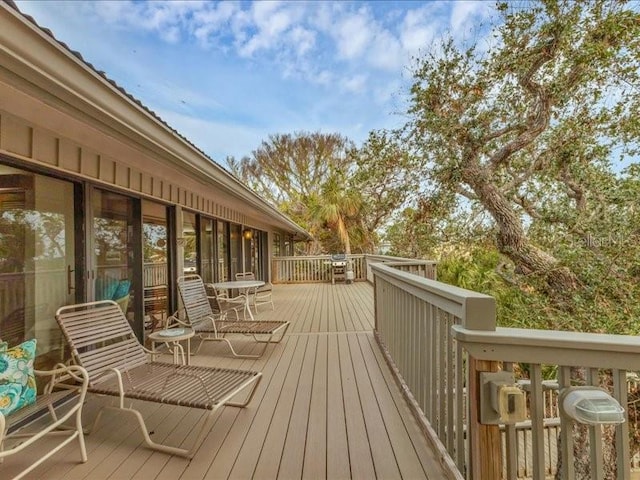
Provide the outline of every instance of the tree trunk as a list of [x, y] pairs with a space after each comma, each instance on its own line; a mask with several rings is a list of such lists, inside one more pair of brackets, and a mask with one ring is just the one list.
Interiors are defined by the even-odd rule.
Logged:
[[463, 180], [471, 187], [481, 203], [492, 216], [498, 226], [497, 245], [500, 252], [510, 258], [514, 263], [518, 272], [525, 275], [535, 275], [542, 279], [551, 293], [565, 293], [577, 289], [577, 280], [574, 274], [566, 267], [562, 267], [555, 257], [530, 243], [522, 225], [522, 221], [512, 204], [494, 182], [487, 170], [476, 163], [467, 167], [463, 171]]

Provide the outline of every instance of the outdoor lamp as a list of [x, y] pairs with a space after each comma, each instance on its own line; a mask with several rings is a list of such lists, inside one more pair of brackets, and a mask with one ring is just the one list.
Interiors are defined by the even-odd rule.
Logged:
[[253, 236], [253, 232], [251, 229], [247, 228], [243, 230], [242, 234], [244, 239], [249, 240], [251, 240]]
[[624, 409], [617, 400], [604, 390], [600, 388], [591, 386], [567, 387], [561, 391], [559, 400], [562, 411], [570, 418], [579, 423], [589, 425], [600, 425], [619, 424], [625, 422]]

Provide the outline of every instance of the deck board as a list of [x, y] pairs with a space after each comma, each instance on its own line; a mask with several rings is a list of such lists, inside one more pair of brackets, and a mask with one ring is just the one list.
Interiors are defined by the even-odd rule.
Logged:
[[326, 463], [327, 455], [327, 413], [328, 357], [328, 336], [324, 335], [317, 337], [316, 355], [312, 380], [308, 418], [308, 427], [306, 431], [305, 448], [303, 463], [302, 478], [310, 479], [327, 478], [327, 467]]
[[349, 461], [349, 448], [345, 415], [343, 382], [340, 370], [340, 363], [338, 341], [338, 335], [331, 335], [328, 339], [328, 351], [327, 364], [328, 374], [327, 403], [327, 457], [326, 461], [327, 471], [327, 478], [351, 478], [351, 467]]
[[[97, 431], [86, 437], [89, 460], [86, 464], [78, 464], [79, 455], [75, 444], [67, 446], [54, 458], [47, 461], [25, 478], [70, 479], [157, 479], [203, 480], [208, 479], [335, 479], [364, 478], [395, 479], [446, 478], [437, 458], [406, 404], [373, 337], [373, 289], [368, 283], [338, 284], [275, 285], [273, 293], [276, 311], [262, 305], [256, 319], [290, 320], [293, 324], [281, 344], [269, 346], [262, 359], [232, 359], [225, 344], [208, 341], [192, 359], [193, 364], [253, 369], [263, 371], [263, 379], [249, 407], [243, 409], [223, 407], [192, 461], [149, 450], [143, 446], [140, 435], [130, 417], [107, 412]], [[189, 447], [193, 430], [204, 413], [197, 410], [139, 402], [133, 402], [141, 410], [154, 440]], [[8, 458], [0, 468], [0, 478], [11, 478], [28, 460], [28, 452], [21, 458]], [[85, 423], [87, 427], [106, 398], [90, 397], [85, 409]], [[247, 353], [261, 348], [249, 337], [234, 337], [238, 350]], [[163, 355], [161, 361], [171, 361], [170, 355]]]

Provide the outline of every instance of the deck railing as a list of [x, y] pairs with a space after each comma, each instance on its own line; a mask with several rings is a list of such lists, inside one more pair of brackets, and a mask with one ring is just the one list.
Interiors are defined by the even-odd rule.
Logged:
[[[397, 270], [389, 265], [372, 265], [375, 289], [375, 334], [410, 403], [414, 407], [426, 433], [441, 452], [444, 463], [450, 467], [452, 478], [483, 479], [514, 479], [521, 476], [518, 456], [528, 456], [531, 473], [529, 478], [544, 480], [559, 455], [562, 478], [576, 479], [573, 426], [565, 414], [560, 417], [560, 441], [550, 447], [544, 412], [546, 397], [542, 371], [557, 370], [560, 390], [576, 383], [574, 372], [583, 372], [581, 384], [603, 387], [623, 406], [627, 405], [626, 373], [640, 370], [640, 338], [627, 336], [505, 328], [496, 327], [495, 302], [492, 297], [461, 289]], [[527, 420], [517, 425], [481, 425], [480, 420], [481, 372], [498, 370], [514, 371], [516, 379], [526, 374], [530, 383], [527, 394]], [[615, 479], [630, 479], [630, 453], [628, 422], [614, 427], [588, 427], [586, 452], [578, 457], [588, 459], [591, 478], [604, 478], [609, 465], [603, 452], [611, 438], [615, 438]], [[518, 433], [524, 423], [530, 424], [530, 452], [518, 452]]]
[[[310, 283], [331, 282], [331, 255], [319, 255], [317, 256], [298, 256], [276, 257], [272, 258], [272, 283]], [[366, 280], [366, 270], [364, 264], [364, 255], [349, 255], [349, 259], [354, 275], [354, 281]]]
[[[319, 255], [317, 256], [301, 256], [273, 257], [272, 262], [272, 283], [308, 283], [331, 282], [331, 255]], [[354, 281], [362, 281], [366, 280], [373, 281], [371, 266], [376, 263], [392, 263], [397, 269], [409, 272], [428, 278], [436, 279], [436, 263], [429, 260], [419, 260], [397, 257], [378, 255], [353, 254], [348, 256], [348, 260], [354, 273]]]
[[168, 283], [168, 269], [166, 261], [161, 263], [144, 263], [143, 272], [143, 287], [166, 286]]

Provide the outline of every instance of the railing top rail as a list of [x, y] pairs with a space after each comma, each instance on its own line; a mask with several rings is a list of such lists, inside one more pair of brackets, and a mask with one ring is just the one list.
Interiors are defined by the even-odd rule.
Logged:
[[451, 334], [475, 358], [483, 360], [499, 360], [503, 361], [601, 368], [616, 368], [624, 370], [640, 371], [640, 337], [620, 335], [565, 331], [543, 330], [498, 327], [492, 332], [473, 330], [460, 325], [453, 325]]
[[460, 318], [467, 329], [494, 331], [496, 324], [496, 314], [495, 299], [487, 295], [446, 284], [396, 269], [388, 264], [380, 263], [374, 263], [371, 267], [375, 275], [397, 285], [404, 290], [429, 303]]
[[385, 255], [381, 255], [365, 254], [366, 258], [376, 260], [382, 260], [386, 262], [417, 262], [421, 264], [435, 265], [437, 262], [433, 260], [419, 259], [414, 258], [398, 257]]
[[[417, 264], [434, 265], [438, 263], [434, 260], [416, 259], [383, 255], [379, 255], [357, 253], [353, 254], [349, 254], [348, 257], [353, 258], [360, 258], [364, 257], [368, 259], [384, 261], [387, 263], [390, 262], [415, 263]], [[323, 259], [332, 257], [328, 254], [322, 254], [320, 255], [307, 255], [285, 256], [277, 256], [271, 257], [275, 260], [294, 260], [317, 259]]]
[[427, 265], [429, 266], [436, 265], [436, 262], [432, 261], [424, 260], [406, 260], [398, 261], [394, 260], [392, 261], [384, 262], [385, 265], [392, 266], [399, 266], [422, 265]]
[[[274, 260], [297, 260], [304, 261], [302, 260], [323, 259], [330, 259], [332, 255], [326, 254], [321, 255], [307, 255], [301, 256], [303, 255], [289, 256], [275, 256], [271, 258]], [[367, 256], [364, 254], [349, 254], [348, 257], [351, 258], [361, 258]]]

